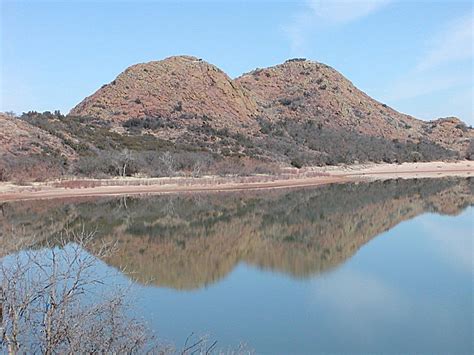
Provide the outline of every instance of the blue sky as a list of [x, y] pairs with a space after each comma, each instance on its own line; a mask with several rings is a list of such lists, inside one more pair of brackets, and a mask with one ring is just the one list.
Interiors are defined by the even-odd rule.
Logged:
[[292, 57], [304, 57], [333, 66], [369, 95], [403, 112], [425, 119], [454, 115], [474, 125], [473, 102], [473, 1], [392, 1], [388, 0], [342, 1], [315, 0], [299, 1], [196, 1], [99, 1], [71, 0], [67, 1], [1, 0], [0, 24], [1, 51], [0, 111], [59, 110], [66, 112], [105, 83], [110, 82], [129, 65], [179, 54], [195, 55], [216, 65], [233, 77], [256, 68], [278, 64]]

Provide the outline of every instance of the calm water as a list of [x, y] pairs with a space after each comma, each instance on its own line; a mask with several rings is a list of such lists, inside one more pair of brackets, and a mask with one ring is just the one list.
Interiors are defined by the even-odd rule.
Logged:
[[259, 354], [376, 353], [473, 353], [473, 347], [473, 182], [465, 179], [411, 180], [338, 185], [307, 189], [226, 194], [107, 199], [74, 201], [43, 201], [3, 204], [0, 211], [0, 240], [5, 256], [12, 244], [12, 235], [35, 248], [67, 227], [97, 229], [97, 240], [118, 240], [118, 253], [104, 261], [106, 267], [126, 267], [128, 274], [118, 281], [134, 280], [133, 291], [138, 311], [162, 339], [181, 344], [191, 332], [209, 334], [222, 345], [234, 346], [243, 340]]

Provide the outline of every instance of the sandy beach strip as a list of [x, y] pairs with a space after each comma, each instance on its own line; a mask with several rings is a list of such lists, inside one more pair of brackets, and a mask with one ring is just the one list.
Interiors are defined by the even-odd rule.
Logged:
[[11, 183], [0, 183], [0, 202], [42, 199], [131, 195], [148, 195], [205, 192], [220, 192], [307, 187], [335, 183], [341, 183], [366, 180], [426, 178], [455, 177], [474, 177], [474, 162], [468, 161], [458, 161], [456, 162], [440, 162], [389, 164], [370, 164], [328, 167], [319, 167], [289, 170], [286, 174], [271, 176], [266, 175], [249, 177], [214, 177], [192, 178], [130, 178], [97, 180], [89, 179], [80, 179], [33, 183], [26, 185], [18, 185]]

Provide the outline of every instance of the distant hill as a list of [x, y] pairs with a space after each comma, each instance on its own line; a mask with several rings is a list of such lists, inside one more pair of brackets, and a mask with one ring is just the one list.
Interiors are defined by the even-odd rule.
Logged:
[[[233, 80], [218, 68], [200, 59], [189, 56], [175, 56], [163, 60], [133, 65], [72, 109], [69, 115], [29, 112], [20, 117], [23, 127], [33, 126], [32, 131], [39, 129], [51, 137], [41, 142], [55, 141], [53, 149], [48, 151], [58, 162], [63, 161], [60, 174], [68, 174], [100, 177], [120, 174], [119, 165], [128, 165], [127, 175], [138, 173], [150, 176], [160, 176], [178, 173], [234, 173], [271, 172], [283, 166], [299, 167], [317, 165], [349, 164], [359, 162], [391, 162], [470, 159], [474, 157], [474, 130], [455, 117], [444, 118], [426, 122], [398, 112], [363, 93], [341, 74], [327, 65], [302, 59], [293, 59], [273, 67], [255, 70]], [[28, 152], [36, 156], [40, 147], [32, 140], [31, 150], [14, 148], [11, 138], [0, 135], [0, 144], [7, 140], [11, 155], [19, 157]], [[1, 116], [2, 125], [18, 125], [18, 118]], [[0, 171], [8, 168], [11, 176], [17, 168], [10, 161], [8, 167], [2, 159], [0, 163]], [[35, 158], [41, 162], [41, 154]]]

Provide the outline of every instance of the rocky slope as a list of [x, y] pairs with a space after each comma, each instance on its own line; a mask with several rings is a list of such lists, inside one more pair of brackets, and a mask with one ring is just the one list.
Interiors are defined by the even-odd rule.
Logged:
[[388, 138], [406, 138], [405, 128], [409, 123], [414, 131], [419, 128], [420, 122], [409, 116], [401, 114], [385, 105], [374, 100], [359, 90], [348, 80], [335, 70], [327, 65], [302, 59], [295, 59], [273, 67], [255, 70], [236, 79], [238, 83], [251, 92], [253, 96], [263, 110], [266, 117], [274, 121], [285, 119], [302, 120], [309, 118], [314, 119], [323, 125], [331, 128], [355, 130], [359, 133]]
[[35, 179], [39, 177], [48, 176], [48, 169], [52, 178], [62, 169], [62, 165], [77, 158], [76, 151], [64, 143], [62, 139], [38, 127], [18, 118], [0, 114], [0, 181], [14, 177]]
[[357, 88], [347, 79], [334, 69], [324, 64], [302, 59], [294, 59], [270, 68], [258, 69], [243, 75], [235, 80], [251, 93], [262, 109], [265, 117], [272, 121], [285, 120], [292, 120], [301, 121], [309, 119], [322, 126], [338, 130], [349, 130], [357, 133], [391, 140], [395, 139], [420, 141], [420, 139], [426, 139], [439, 144], [446, 148], [462, 151], [466, 151], [470, 138], [474, 138], [472, 130], [468, 130], [459, 119], [452, 118], [426, 122], [398, 112], [384, 104], [373, 99]]
[[49, 152], [63, 155], [67, 158], [74, 158], [75, 152], [69, 147], [65, 146], [59, 138], [37, 127], [17, 118], [5, 115], [0, 113], [0, 156], [28, 156], [40, 154], [48, 154]]
[[217, 127], [230, 127], [238, 129], [243, 125], [253, 123], [252, 117], [257, 113], [257, 105], [240, 86], [237, 82], [232, 81], [225, 73], [213, 65], [195, 57], [189, 56], [175, 56], [163, 60], [134, 65], [128, 68], [109, 84], [105, 85], [70, 111], [73, 116], [87, 116], [116, 121], [123, 121], [132, 118], [157, 117], [164, 117], [184, 121], [199, 119], [206, 117], [214, 119]]

